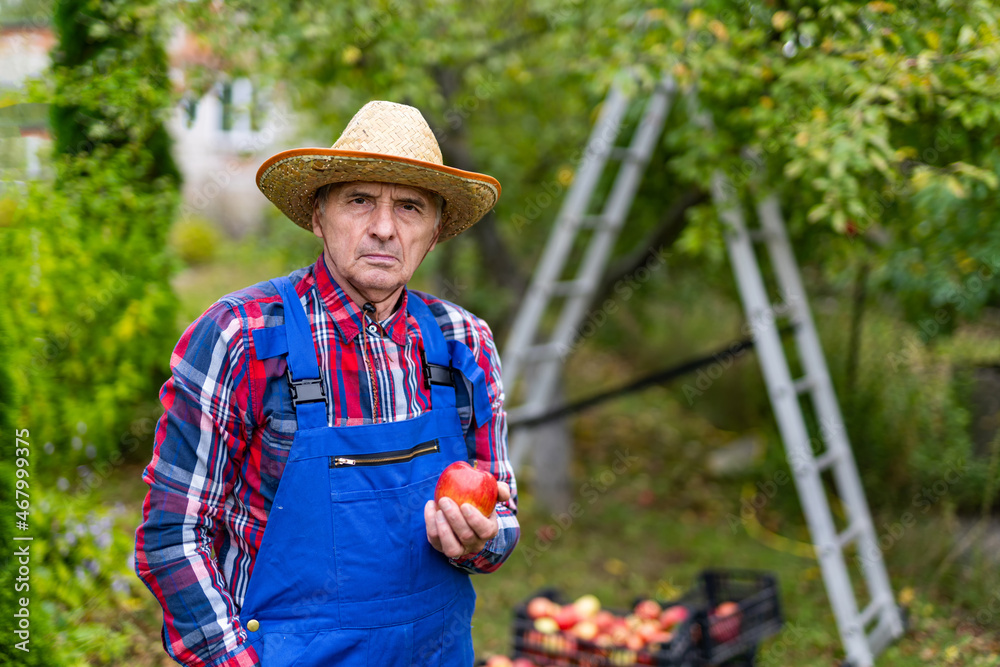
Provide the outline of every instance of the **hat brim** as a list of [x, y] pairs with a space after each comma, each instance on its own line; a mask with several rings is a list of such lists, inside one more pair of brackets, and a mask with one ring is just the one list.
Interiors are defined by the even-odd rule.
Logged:
[[445, 202], [438, 241], [454, 237], [477, 222], [494, 207], [501, 190], [499, 182], [490, 176], [414, 159], [374, 153], [318, 148], [300, 148], [280, 152], [263, 163], [257, 172], [256, 181], [261, 192], [292, 221], [306, 229], [311, 229], [314, 196], [317, 189], [327, 184], [354, 181], [394, 183], [422, 188], [440, 194]]

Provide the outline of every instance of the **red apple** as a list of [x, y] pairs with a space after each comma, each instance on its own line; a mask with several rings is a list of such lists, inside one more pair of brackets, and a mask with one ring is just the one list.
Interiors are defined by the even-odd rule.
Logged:
[[616, 623], [616, 617], [610, 611], [602, 610], [595, 615], [594, 620], [600, 632], [608, 632]]
[[650, 644], [659, 645], [663, 646], [668, 644], [672, 641], [673, 633], [664, 631], [659, 632], [654, 634], [650, 639]]
[[435, 490], [435, 501], [439, 502], [444, 497], [450, 498], [460, 506], [468, 502], [475, 507], [485, 516], [490, 516], [494, 511], [497, 500], [497, 484], [495, 479], [490, 473], [475, 469], [464, 461], [457, 461], [446, 467], [439, 477]]
[[485, 667], [513, 667], [513, 662], [508, 657], [501, 655], [493, 655], [486, 662]]
[[681, 605], [674, 605], [664, 610], [659, 619], [660, 624], [664, 630], [670, 630], [676, 625], [685, 621], [689, 616], [689, 612], [687, 608]]
[[568, 604], [563, 606], [555, 616], [555, 620], [561, 630], [568, 630], [578, 623], [581, 619], [579, 614], [573, 605]]
[[634, 612], [640, 618], [652, 620], [658, 619], [662, 610], [659, 604], [654, 600], [645, 599], [637, 603]]
[[573, 604], [581, 618], [586, 619], [590, 619], [595, 617], [601, 609], [601, 605], [599, 599], [595, 596], [591, 594], [580, 596]]
[[661, 629], [658, 621], [648, 620], [638, 628], [637, 634], [643, 641], [645, 643], [652, 641], [652, 637], [660, 633]]
[[637, 634], [631, 634], [626, 638], [625, 646], [629, 649], [633, 651], [637, 651], [641, 649], [645, 646], [645, 642], [643, 638]]
[[545, 650], [550, 653], [564, 655], [568, 653], [574, 653], [577, 649], [577, 642], [576, 638], [564, 633], [557, 632], [556, 634], [546, 635]]
[[617, 625], [611, 629], [609, 634], [613, 643], [616, 645], [624, 645], [626, 641], [631, 634], [630, 630], [624, 625]]
[[609, 661], [611, 665], [623, 667], [634, 665], [637, 657], [635, 650], [616, 650], [611, 652], [610, 659]]
[[713, 641], [717, 643], [724, 643], [735, 639], [738, 635], [740, 630], [741, 614], [738, 604], [734, 602], [723, 602], [709, 615], [710, 635]]
[[535, 663], [530, 660], [526, 658], [516, 658], [513, 662], [512, 667], [536, 667]]
[[549, 617], [544, 617], [535, 619], [534, 624], [535, 629], [539, 632], [546, 635], [558, 632], [559, 627], [556, 621]]
[[544, 597], [538, 596], [530, 600], [527, 605], [526, 610], [529, 617], [533, 619], [549, 616], [553, 618], [559, 609], [559, 605], [553, 601]]
[[591, 620], [582, 620], [570, 629], [570, 632], [578, 638], [591, 642], [598, 633], [597, 625]]

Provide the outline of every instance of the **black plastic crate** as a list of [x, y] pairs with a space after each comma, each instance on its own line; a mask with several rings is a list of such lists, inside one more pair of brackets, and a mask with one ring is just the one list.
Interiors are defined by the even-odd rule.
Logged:
[[[575, 637], [564, 631], [553, 634], [544, 634], [535, 629], [534, 620], [527, 615], [527, 602], [534, 597], [544, 597], [562, 605], [569, 602], [557, 589], [544, 589], [536, 593], [516, 607], [513, 623], [513, 648], [515, 657], [525, 657], [542, 666], [557, 665], [592, 667], [631, 667], [635, 665], [662, 667], [693, 667], [697, 662], [694, 639], [697, 635], [694, 625], [698, 610], [687, 604], [684, 599], [660, 604], [665, 607], [679, 604], [688, 607], [689, 617], [674, 628], [673, 637], [669, 643], [659, 644], [649, 648], [635, 649], [601, 646], [594, 642]], [[626, 617], [632, 611], [612, 608], [603, 608], [619, 617]]]
[[[559, 665], [593, 667], [630, 667], [634, 665], [647, 665], [657, 667], [703, 667], [718, 665], [733, 667], [753, 664], [758, 644], [764, 639], [779, 632], [783, 623], [776, 579], [769, 573], [741, 570], [708, 570], [700, 573], [695, 587], [676, 601], [658, 601], [662, 608], [679, 604], [689, 609], [689, 618], [674, 628], [672, 641], [649, 650], [637, 650], [603, 647], [563, 632], [547, 635], [536, 630], [532, 619], [527, 615], [527, 603], [533, 597], [545, 597], [562, 605], [568, 602], [558, 590], [549, 588], [539, 591], [516, 607], [512, 628], [514, 657], [528, 657], [539, 665]], [[714, 612], [725, 602], [732, 603], [734, 614], [721, 618]], [[632, 611], [609, 608], [616, 616], [623, 617]]]
[[[773, 574], [756, 571], [736, 570], [708, 570], [700, 573], [697, 587], [685, 596], [697, 611], [695, 616], [696, 634], [695, 641], [702, 664], [719, 665], [736, 658], [752, 664], [752, 657], [761, 641], [779, 632], [783, 624], [777, 581]], [[714, 613], [723, 602], [735, 603], [735, 613], [724, 618]]]

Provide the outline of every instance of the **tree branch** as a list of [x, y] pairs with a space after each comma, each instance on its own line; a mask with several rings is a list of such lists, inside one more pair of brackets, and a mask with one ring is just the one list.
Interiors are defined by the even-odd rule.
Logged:
[[[527, 279], [512, 255], [508, 246], [497, 231], [495, 214], [491, 211], [467, 232], [475, 242], [487, 273], [498, 285], [519, 296], [527, 289]], [[469, 146], [465, 131], [465, 126], [462, 122], [450, 132], [440, 143], [445, 163], [462, 170], [476, 172], [480, 171]], [[434, 77], [445, 100], [450, 101], [460, 88], [460, 78], [457, 71], [451, 68], [439, 68], [434, 71]]]

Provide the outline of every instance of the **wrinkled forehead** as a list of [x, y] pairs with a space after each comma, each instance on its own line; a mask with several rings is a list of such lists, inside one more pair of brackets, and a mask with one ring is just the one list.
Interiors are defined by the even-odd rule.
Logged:
[[418, 187], [393, 183], [358, 181], [351, 181], [342, 183], [331, 184], [327, 192], [327, 197], [342, 195], [364, 194], [376, 197], [388, 197], [398, 200], [407, 200], [418, 199], [427, 204], [439, 202], [441, 198], [438, 194]]

